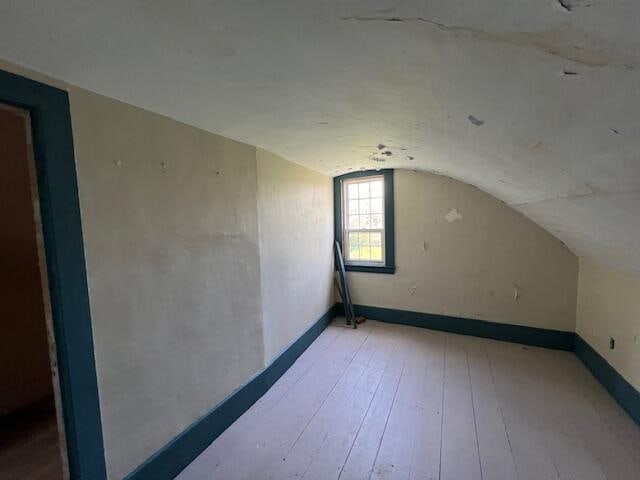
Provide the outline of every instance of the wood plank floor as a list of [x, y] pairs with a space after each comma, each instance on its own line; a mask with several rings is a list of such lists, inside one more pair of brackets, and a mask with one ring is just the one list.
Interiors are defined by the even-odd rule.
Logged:
[[276, 384], [176, 478], [180, 480], [334, 479], [519, 480], [640, 480], [640, 429], [613, 400], [572, 353], [550, 350], [369, 321], [355, 331], [331, 324]]
[[58, 436], [58, 431], [55, 411], [54, 400], [50, 398], [5, 417], [0, 417], [0, 480], [63, 480], [64, 476]]

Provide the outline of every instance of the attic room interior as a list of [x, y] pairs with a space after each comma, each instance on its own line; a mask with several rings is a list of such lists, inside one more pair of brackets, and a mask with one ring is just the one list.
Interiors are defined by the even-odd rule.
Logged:
[[490, 0], [194, 1], [0, 0], [0, 285], [0, 478], [10, 480], [372, 480], [638, 480], [640, 469], [640, 3], [590, 0]]

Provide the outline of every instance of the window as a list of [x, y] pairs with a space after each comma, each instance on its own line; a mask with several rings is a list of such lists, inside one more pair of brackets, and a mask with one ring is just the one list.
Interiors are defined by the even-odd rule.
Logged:
[[368, 172], [357, 172], [337, 177], [334, 181], [336, 208], [336, 236], [342, 247], [346, 270], [385, 273], [394, 273], [393, 228], [393, 170], [388, 170]]
[[375, 264], [384, 265], [383, 237], [384, 233], [384, 191], [383, 186], [385, 178], [381, 177], [367, 177], [343, 181], [342, 193], [343, 197], [343, 231], [345, 262], [352, 263]]

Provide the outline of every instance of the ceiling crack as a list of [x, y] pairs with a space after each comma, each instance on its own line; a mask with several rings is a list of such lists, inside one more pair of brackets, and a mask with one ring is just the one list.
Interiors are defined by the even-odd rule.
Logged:
[[428, 18], [416, 16], [412, 17], [392, 17], [370, 16], [341, 16], [341, 20], [349, 21], [376, 22], [389, 22], [393, 23], [410, 22], [417, 22], [430, 24], [438, 27], [442, 29], [454, 29], [465, 28], [463, 27], [450, 26], [428, 19]]
[[[422, 16], [365, 16], [353, 15], [351, 16], [341, 16], [340, 20], [354, 22], [407, 23], [416, 23], [430, 25], [440, 30], [456, 35], [464, 34], [469, 35], [476, 39], [502, 44], [523, 47], [531, 47], [550, 55], [577, 63], [589, 66], [608, 66], [609, 60], [600, 52], [591, 50], [583, 46], [591, 42], [585, 34], [574, 29], [567, 25], [557, 29], [545, 31], [489, 31], [471, 27], [444, 24]], [[567, 0], [561, 0], [572, 9], [574, 4]]]
[[543, 199], [526, 202], [514, 203], [508, 203], [509, 206], [514, 207], [518, 207], [542, 203], [561, 200], [566, 200], [586, 197], [601, 196], [627, 195], [629, 194], [640, 193], [640, 189], [635, 189], [631, 190], [607, 192], [598, 189], [587, 183], [585, 187], [589, 189], [589, 192], [575, 194], [562, 196], [551, 197]]

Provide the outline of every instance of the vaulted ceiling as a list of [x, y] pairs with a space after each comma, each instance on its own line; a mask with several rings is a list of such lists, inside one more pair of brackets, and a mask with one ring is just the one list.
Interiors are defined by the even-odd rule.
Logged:
[[395, 167], [437, 172], [476, 185], [519, 210], [567, 243], [576, 253], [612, 267], [640, 274], [640, 2], [629, 0], [441, 0], [273, 1], [71, 0], [64, 1], [0, 0], [0, 57], [103, 94], [266, 149], [330, 175], [365, 168]]

